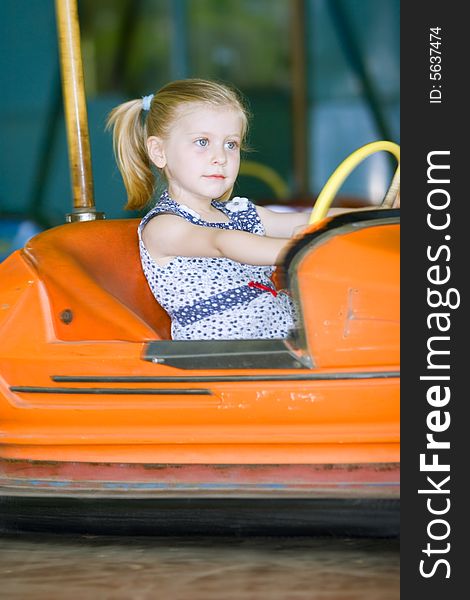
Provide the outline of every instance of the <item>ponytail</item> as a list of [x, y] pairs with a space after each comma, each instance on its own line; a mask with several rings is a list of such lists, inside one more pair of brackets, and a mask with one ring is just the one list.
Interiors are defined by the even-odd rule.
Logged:
[[152, 197], [155, 189], [155, 177], [152, 171], [152, 164], [149, 158], [146, 143], [147, 137], [147, 128], [146, 121], [142, 117], [142, 99], [127, 101], [113, 109], [107, 119], [106, 129], [112, 129], [114, 154], [126, 188], [128, 200], [125, 209], [136, 210], [144, 208]]

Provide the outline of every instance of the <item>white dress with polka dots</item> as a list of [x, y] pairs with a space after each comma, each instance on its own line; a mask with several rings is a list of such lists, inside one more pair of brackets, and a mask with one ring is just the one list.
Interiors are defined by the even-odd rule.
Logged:
[[271, 278], [274, 267], [243, 264], [227, 258], [195, 257], [177, 256], [163, 266], [158, 265], [150, 256], [143, 242], [141, 233], [146, 224], [159, 214], [168, 213], [177, 215], [196, 225], [246, 231], [264, 236], [265, 231], [254, 204], [245, 198], [234, 198], [231, 202], [212, 201], [212, 205], [229, 218], [229, 222], [206, 222], [193, 210], [172, 200], [165, 191], [154, 208], [142, 219], [138, 230], [141, 259], [144, 273], [154, 296], [171, 317], [171, 332], [173, 340], [232, 339], [265, 339], [284, 338], [294, 326], [294, 305], [288, 293], [275, 291]]

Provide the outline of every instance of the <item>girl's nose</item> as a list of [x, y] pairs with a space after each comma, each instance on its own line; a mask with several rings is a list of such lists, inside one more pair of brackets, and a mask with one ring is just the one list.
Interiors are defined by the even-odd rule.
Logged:
[[214, 154], [213, 152], [212, 162], [215, 164], [225, 164], [226, 162], [226, 153], [224, 148], [220, 148], [214, 148]]

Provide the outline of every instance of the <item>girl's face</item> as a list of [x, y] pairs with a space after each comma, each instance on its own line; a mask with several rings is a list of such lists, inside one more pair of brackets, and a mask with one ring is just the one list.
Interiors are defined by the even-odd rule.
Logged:
[[243, 117], [239, 110], [232, 107], [216, 107], [201, 103], [193, 103], [183, 107], [172, 125], [167, 138], [149, 137], [148, 142], [149, 156], [157, 167], [163, 168], [169, 185], [169, 193], [172, 198], [181, 203], [193, 200], [209, 201], [221, 197], [233, 187], [240, 167], [240, 148], [242, 140]]

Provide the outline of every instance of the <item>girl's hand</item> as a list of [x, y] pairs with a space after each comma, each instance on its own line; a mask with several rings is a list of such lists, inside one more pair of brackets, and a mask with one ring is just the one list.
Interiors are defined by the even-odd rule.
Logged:
[[292, 232], [292, 237], [295, 237], [301, 235], [305, 230], [309, 228], [309, 225], [307, 224], [302, 224], [295, 227]]
[[400, 192], [398, 192], [395, 197], [393, 202], [391, 208], [400, 208]]

